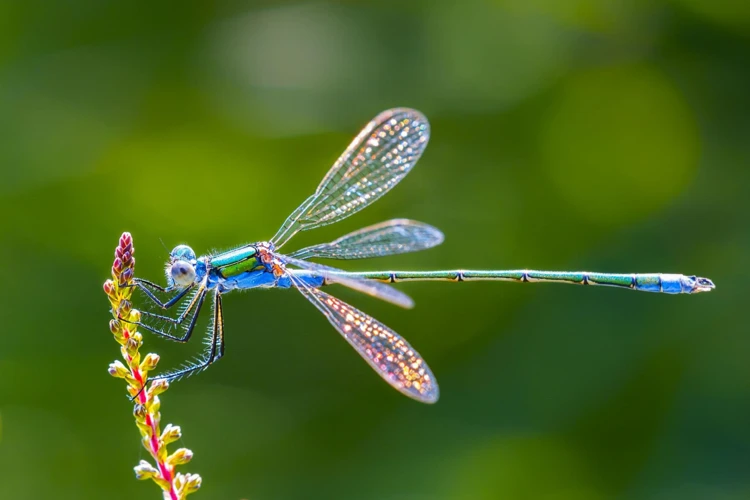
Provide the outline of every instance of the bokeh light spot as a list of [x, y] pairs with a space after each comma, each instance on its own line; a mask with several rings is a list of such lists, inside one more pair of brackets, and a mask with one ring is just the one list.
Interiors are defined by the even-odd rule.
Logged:
[[242, 14], [216, 24], [208, 33], [206, 54], [197, 60], [199, 76], [216, 110], [231, 121], [254, 134], [269, 137], [282, 137], [319, 131], [335, 120], [342, 100], [367, 93], [373, 84], [373, 77], [384, 73], [377, 71], [379, 60], [377, 47], [368, 38], [368, 32], [361, 26], [368, 19], [343, 6], [299, 4], [264, 8]]
[[440, 4], [431, 10], [427, 26], [429, 39], [429, 72], [435, 75], [430, 83], [440, 106], [458, 108], [463, 112], [474, 109], [485, 112], [489, 109], [511, 105], [554, 83], [563, 72], [574, 41], [555, 22], [536, 15], [506, 10], [486, 2], [467, 1]]
[[600, 223], [623, 223], [641, 218], [662, 208], [681, 194], [693, 178], [699, 149], [697, 128], [690, 110], [676, 89], [659, 73], [645, 66], [599, 68], [571, 77], [564, 85], [560, 95], [551, 106], [540, 130], [540, 151], [543, 167], [561, 197], [576, 211], [589, 220]]

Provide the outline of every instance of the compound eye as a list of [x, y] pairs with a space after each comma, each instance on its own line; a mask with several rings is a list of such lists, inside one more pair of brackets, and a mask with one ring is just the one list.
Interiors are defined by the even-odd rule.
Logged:
[[196, 275], [193, 265], [186, 261], [182, 260], [178, 260], [171, 265], [170, 274], [172, 279], [177, 286], [185, 287], [193, 283], [195, 279]]
[[183, 260], [189, 262], [195, 262], [196, 256], [193, 250], [189, 246], [185, 245], [179, 245], [171, 251], [170, 256], [172, 260]]

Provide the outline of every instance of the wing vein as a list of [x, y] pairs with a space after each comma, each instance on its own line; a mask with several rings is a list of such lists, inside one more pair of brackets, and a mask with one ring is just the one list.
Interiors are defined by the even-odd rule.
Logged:
[[420, 158], [429, 140], [429, 122], [419, 111], [406, 108], [395, 108], [379, 114], [361, 131], [335, 163], [323, 179], [314, 193], [288, 217], [271, 241], [278, 250], [297, 232], [311, 229], [337, 222], [361, 210], [384, 195], [406, 176]]
[[311, 287], [293, 273], [289, 273], [290, 279], [297, 289], [319, 310], [324, 314], [332, 325], [381, 377], [393, 387], [405, 395], [419, 401], [426, 403], [435, 403], [439, 397], [439, 389], [433, 374], [418, 352], [413, 349], [409, 343], [395, 332], [377, 320], [348, 304], [316, 288]]

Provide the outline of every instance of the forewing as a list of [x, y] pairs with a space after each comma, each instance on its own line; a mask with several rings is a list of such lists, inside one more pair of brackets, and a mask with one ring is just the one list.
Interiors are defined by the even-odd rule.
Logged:
[[330, 322], [383, 379], [406, 396], [425, 403], [435, 403], [439, 396], [439, 389], [433, 374], [418, 352], [413, 349], [409, 343], [395, 332], [377, 320], [340, 300], [318, 289], [309, 287], [296, 277], [292, 277], [292, 281], [300, 292], [324, 314]]
[[444, 237], [439, 230], [427, 224], [407, 219], [394, 219], [366, 227], [339, 238], [333, 242], [312, 246], [292, 253], [290, 256], [301, 259], [320, 258], [337, 259], [359, 259], [406, 253], [427, 249], [443, 243]]
[[395, 108], [384, 112], [375, 117], [358, 135], [331, 168], [318, 187], [315, 193], [291, 214], [271, 241], [277, 249], [286, 243], [295, 233], [333, 223], [343, 219], [364, 208], [384, 195], [410, 171], [421, 156], [429, 140], [429, 122], [419, 111], [406, 108]]
[[[282, 255], [276, 255], [286, 264], [292, 265], [310, 271], [324, 278], [326, 284], [339, 284], [360, 292], [405, 308], [412, 308], [414, 304], [413, 300], [406, 294], [384, 283], [368, 280], [361, 278], [352, 276], [345, 271], [320, 264], [306, 261]], [[288, 269], [293, 275], [294, 269]]]

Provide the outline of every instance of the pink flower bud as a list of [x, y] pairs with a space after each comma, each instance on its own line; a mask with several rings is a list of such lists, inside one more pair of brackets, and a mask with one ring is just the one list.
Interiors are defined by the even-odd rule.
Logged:
[[129, 283], [132, 279], [133, 275], [133, 271], [132, 267], [128, 267], [122, 272], [121, 277], [121, 282], [125, 283]]

